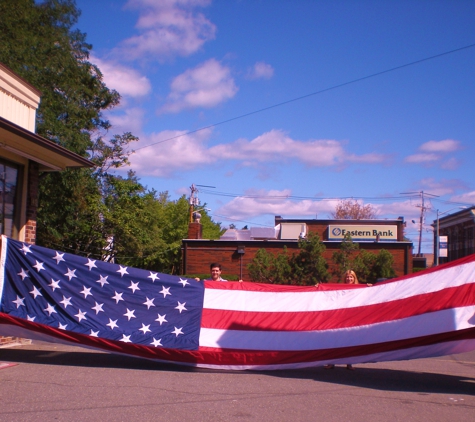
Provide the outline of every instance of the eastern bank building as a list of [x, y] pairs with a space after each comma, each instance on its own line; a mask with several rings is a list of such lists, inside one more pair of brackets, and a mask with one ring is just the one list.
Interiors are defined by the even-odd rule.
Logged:
[[[405, 223], [403, 217], [393, 220], [332, 220], [314, 219], [310, 220], [292, 219], [285, 219], [276, 215], [274, 228], [252, 228], [245, 230], [228, 229], [219, 240], [208, 240], [201, 237], [202, 230], [199, 222], [190, 222], [188, 238], [182, 241], [182, 274], [205, 274], [209, 272], [209, 263], [218, 262], [223, 266], [223, 276], [235, 276], [245, 280], [249, 280], [247, 265], [252, 261], [258, 249], [263, 249], [276, 255], [282, 252], [285, 245], [290, 253], [298, 251], [298, 242], [301, 237], [311, 233], [318, 234], [326, 248], [324, 255], [331, 271], [333, 265], [332, 260], [333, 253], [340, 250], [340, 246], [346, 234], [350, 234], [354, 243], [358, 243], [361, 250], [377, 253], [383, 248], [393, 255], [395, 275], [400, 276], [411, 273], [413, 268], [412, 257], [413, 243], [404, 239], [404, 231]], [[329, 282], [337, 282], [340, 280], [333, 279]]]

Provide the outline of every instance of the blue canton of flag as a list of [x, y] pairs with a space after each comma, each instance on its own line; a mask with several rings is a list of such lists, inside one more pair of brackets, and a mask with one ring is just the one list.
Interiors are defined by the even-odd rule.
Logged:
[[4, 261], [3, 289], [0, 281], [0, 312], [59, 329], [104, 339], [149, 346], [186, 350], [198, 350], [204, 291], [203, 283], [190, 279], [103, 262], [27, 244], [3, 237], [3, 242], [7, 242], [7, 252]]

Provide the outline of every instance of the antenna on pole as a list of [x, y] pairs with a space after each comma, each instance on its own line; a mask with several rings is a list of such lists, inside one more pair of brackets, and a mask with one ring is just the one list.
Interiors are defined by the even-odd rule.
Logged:
[[192, 184], [190, 188], [191, 191], [189, 200], [190, 208], [190, 222], [193, 222], [193, 214], [196, 206], [197, 207], [198, 207], [200, 202], [198, 197], [197, 194], [199, 191], [197, 187], [197, 186], [202, 187], [215, 188], [214, 186], [202, 185], [198, 185]]
[[425, 205], [425, 196], [436, 197], [440, 197], [437, 195], [430, 194], [423, 192], [425, 191], [422, 191], [418, 192], [404, 192], [400, 194], [419, 195], [421, 199], [421, 203], [415, 206], [422, 208], [421, 209], [421, 211], [419, 225], [419, 235], [418, 252], [417, 256], [421, 258], [421, 248], [422, 232], [424, 219], [424, 215], [426, 211], [426, 210], [431, 209], [431, 207]]
[[195, 185], [196, 184], [192, 184], [190, 187], [191, 192], [190, 195], [189, 201], [190, 207], [190, 222], [194, 221], [193, 220], [193, 214], [195, 206], [199, 206], [199, 200], [197, 196], [198, 190]]

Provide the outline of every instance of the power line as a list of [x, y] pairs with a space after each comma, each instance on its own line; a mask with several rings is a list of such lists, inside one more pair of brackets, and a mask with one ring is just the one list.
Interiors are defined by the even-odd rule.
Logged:
[[441, 53], [421, 59], [381, 71], [345, 82], [304, 95], [253, 111], [212, 124], [178, 135], [137, 148], [134, 150], [136, 151], [147, 148], [152, 146], [170, 141], [211, 128], [240, 119], [278, 107], [310, 97], [317, 95], [368, 79], [418, 64], [470, 48], [475, 47], [475, 43], [469, 45]]
[[[420, 192], [410, 192], [395, 196], [372, 197], [360, 196], [325, 197], [306, 196], [286, 195], [279, 195], [243, 194], [215, 191], [200, 189], [201, 193], [214, 196], [250, 199], [293, 200], [308, 200], [317, 202], [320, 201], [327, 201], [358, 200], [376, 202], [388, 202], [395, 201], [399, 202], [402, 200], [418, 198], [420, 197]], [[443, 203], [444, 204], [450, 205], [473, 206], [474, 204], [459, 202], [438, 200], [436, 195], [425, 193], [426, 196], [431, 196], [431, 200]]]

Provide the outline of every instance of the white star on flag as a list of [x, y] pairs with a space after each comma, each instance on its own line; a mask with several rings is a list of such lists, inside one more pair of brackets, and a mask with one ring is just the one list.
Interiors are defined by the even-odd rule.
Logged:
[[101, 285], [101, 287], [104, 287], [105, 284], [109, 284], [109, 282], [107, 280], [108, 276], [102, 277], [104, 276], [100, 275], [100, 279], [95, 282], [102, 284]]
[[163, 294], [164, 298], [168, 295], [171, 295], [170, 291], [169, 293], [170, 287], [166, 288], [163, 286], [162, 285], [162, 289], [159, 293]]
[[91, 295], [92, 297], [92, 293], [90, 293], [90, 292], [92, 288], [86, 288], [86, 286], [83, 286], [83, 290], [80, 293], [84, 295], [84, 296], [86, 299], [88, 295]]
[[79, 309], [78, 314], [74, 315], [74, 316], [78, 318], [79, 322], [83, 321], [81, 320], [84, 319], [88, 319], [84, 316], [88, 313], [86, 312], [84, 312]]
[[68, 270], [66, 274], [63, 274], [69, 278], [69, 280], [70, 282], [72, 278], [77, 277], [75, 274], [76, 270], [72, 270], [68, 268]]
[[23, 246], [20, 250], [26, 255], [27, 253], [31, 253], [33, 252], [29, 249], [32, 247], [25, 244], [23, 244]]
[[152, 280], [153, 283], [156, 280], [160, 280], [160, 279], [157, 274], [157, 273], [150, 272], [150, 275], [146, 278], [151, 278]]
[[104, 312], [104, 310], [102, 308], [104, 304], [100, 304], [96, 302], [95, 301], [95, 306], [90, 309], [92, 309], [96, 311], [96, 315], [100, 312]]
[[150, 325], [151, 324], [147, 325], [146, 325], [142, 323], [142, 328], [139, 328], [140, 331], [143, 331], [143, 334], [146, 334], [147, 332], [151, 332], [150, 328], [149, 330]]
[[140, 290], [140, 288], [138, 286], [139, 282], [135, 283], [132, 281], [131, 280], [131, 284], [128, 288], [132, 290], [134, 294], [136, 290]]
[[20, 273], [16, 274], [22, 277], [22, 282], [26, 277], [30, 277], [28, 275], [28, 270], [26, 270], [22, 269]]
[[162, 346], [161, 341], [161, 339], [158, 339], [158, 340], [154, 338], [153, 337], [153, 342], [149, 344], [151, 344], [155, 347]]
[[33, 290], [29, 292], [34, 296], [35, 300], [37, 296], [42, 296], [41, 292], [35, 287], [37, 286], [33, 286]]
[[118, 328], [117, 321], [118, 320], [113, 320], [109, 318], [109, 323], [107, 324], [106, 325], [110, 327], [113, 331], [114, 328]]
[[176, 335], [177, 338], [178, 336], [178, 335], [182, 334], [183, 336], [184, 332], [183, 334], [182, 329], [183, 327], [180, 328], [174, 327], [175, 328], [174, 331], [171, 332], [171, 333]]
[[157, 314], [158, 316], [158, 318], [154, 320], [157, 321], [162, 325], [162, 323], [167, 322], [169, 322], [165, 319], [166, 315], [166, 314], [162, 316], [163, 315]]
[[52, 313], [56, 313], [56, 311], [54, 307], [53, 305], [52, 307], [52, 305], [48, 303], [47, 309], [46, 307], [44, 310], [46, 313], [47, 311], [50, 317]]
[[51, 279], [51, 283], [49, 285], [52, 289], [54, 292], [57, 287], [59, 289], [60, 288], [59, 285], [60, 280], [55, 280]]
[[16, 304], [18, 309], [21, 306], [25, 306], [24, 304], [24, 300], [26, 299], [22, 298], [20, 298], [17, 294], [17, 299], [13, 301], [12, 302]]
[[182, 279], [180, 278], [179, 284], [180, 282], [183, 286], [184, 287], [189, 284], [190, 284], [186, 279]]
[[65, 261], [63, 257], [65, 253], [61, 254], [56, 251], [56, 256], [51, 259], [58, 261], [57, 262], [57, 266], [61, 261]]
[[121, 265], [119, 270], [116, 271], [119, 272], [121, 275], [121, 277], [126, 274], [128, 274], [127, 269], [127, 267], [123, 267]]
[[94, 260], [88, 259], [88, 263], [84, 264], [86, 266], [90, 269], [89, 270], [90, 272], [92, 268], [97, 268], [97, 266], [95, 264], [96, 261]]
[[63, 300], [58, 303], [62, 303], [65, 309], [67, 308], [67, 306], [71, 305], [72, 307], [71, 301], [71, 297], [67, 298], [63, 295]]
[[155, 306], [156, 305], [152, 302], [154, 302], [154, 298], [150, 299], [147, 297], [146, 298], [146, 302], [144, 302], [144, 305], [146, 305], [148, 310], [151, 306]]
[[188, 310], [185, 308], [186, 302], [182, 303], [178, 302], [178, 305], [174, 308], [177, 309], [178, 309], [180, 313], [185, 310]]
[[135, 310], [129, 310], [127, 307], [127, 311], [124, 315], [125, 317], [126, 315], [129, 321], [130, 321], [131, 318], [136, 318], [136, 316], [134, 314]]
[[45, 264], [36, 260], [36, 264], [32, 266], [37, 269], [38, 272], [42, 271], [40, 270], [45, 270], [44, 266], [43, 265]]
[[119, 340], [126, 343], [131, 343], [130, 336], [131, 338], [131, 335], [127, 336], [124, 334], [123, 333], [123, 338]]
[[124, 301], [124, 299], [122, 297], [123, 293], [117, 293], [115, 290], [115, 294], [112, 298], [116, 300], [116, 304], [118, 304], [119, 301]]

